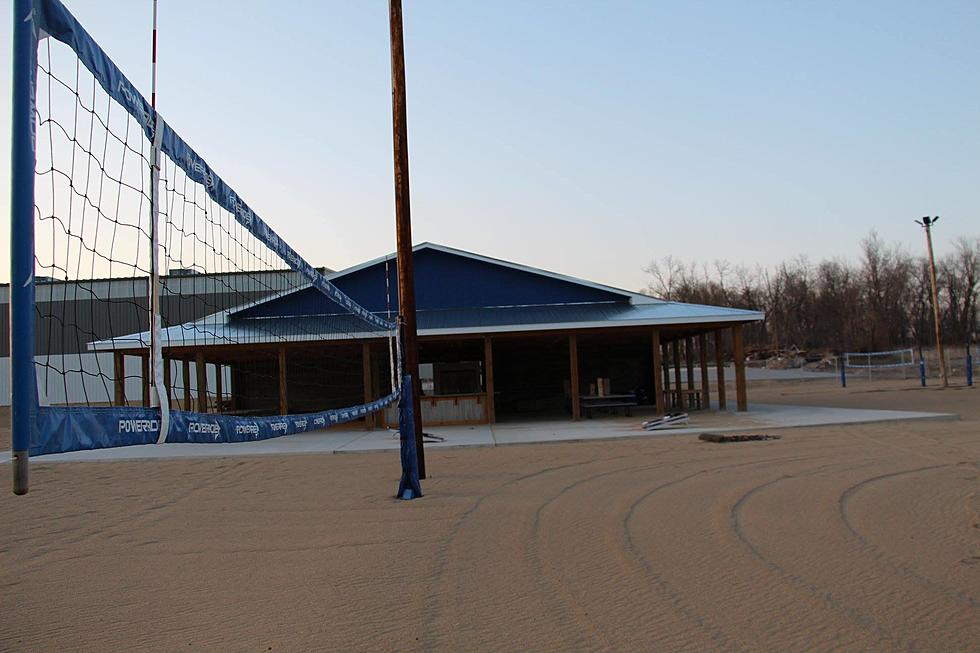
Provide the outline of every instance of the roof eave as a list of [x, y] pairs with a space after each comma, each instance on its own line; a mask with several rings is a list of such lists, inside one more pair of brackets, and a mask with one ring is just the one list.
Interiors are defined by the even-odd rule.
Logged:
[[[631, 320], [611, 320], [530, 324], [482, 325], [469, 327], [424, 329], [418, 331], [418, 336], [440, 336], [549, 331], [560, 331], [637, 327], [677, 326], [681, 327], [700, 324], [747, 324], [765, 319], [762, 312], [744, 311], [738, 314], [711, 316], [694, 316], [683, 318], [650, 318]], [[249, 342], [242, 345], [271, 344], [279, 342], [305, 342], [372, 339], [378, 338], [377, 332], [322, 334], [284, 337], [266, 342]], [[148, 346], [142, 339], [134, 338], [122, 339], [118, 338], [91, 344], [90, 349], [94, 351], [103, 351], [144, 349]], [[220, 338], [213, 337], [189, 340], [185, 339], [177, 346], [186, 347], [203, 346], [219, 344]]]

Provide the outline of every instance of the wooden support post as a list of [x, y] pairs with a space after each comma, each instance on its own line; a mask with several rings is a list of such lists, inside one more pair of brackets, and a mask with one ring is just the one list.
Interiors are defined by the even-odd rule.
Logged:
[[718, 328], [714, 333], [715, 356], [716, 366], [717, 384], [718, 406], [719, 410], [723, 410], [727, 409], [726, 398], [725, 371], [724, 348], [724, 331]]
[[688, 393], [687, 395], [688, 405], [694, 408], [700, 408], [700, 405], [696, 405], [696, 398], [693, 391], [696, 389], [694, 374], [694, 361], [693, 338], [687, 337], [684, 342], [687, 382]]
[[122, 352], [114, 352], [114, 405], [119, 406], [126, 406], [125, 387], [125, 359]]
[[[390, 374], [386, 370], [388, 358], [386, 351], [384, 356], [380, 356], [372, 357], [372, 396], [378, 398], [386, 394], [382, 389], [382, 380], [390, 380]], [[378, 411], [375, 415], [374, 424], [376, 428], [387, 428], [385, 417], [385, 409]]]
[[197, 411], [203, 413], [208, 413], [208, 401], [206, 365], [203, 352], [199, 350], [196, 354], [195, 366], [197, 381]]
[[702, 408], [706, 409], [710, 409], [710, 397], [707, 348], [707, 338], [705, 332], [698, 335], [698, 348], [701, 377], [701, 386]]
[[579, 378], [578, 352], [577, 343], [577, 336], [573, 334], [569, 336], [570, 374], [570, 386], [569, 390], [571, 395], [572, 419], [576, 421], [580, 419], [580, 401]]
[[222, 412], [223, 393], [223, 371], [221, 363], [215, 363], [216, 385], [215, 412], [220, 413]]
[[683, 385], [681, 375], [680, 339], [673, 340], [673, 357], [675, 377], [676, 397], [676, 405], [679, 410], [683, 411], [686, 409], [686, 405]]
[[[362, 343], [362, 365], [363, 387], [363, 399], [364, 403], [368, 403], [373, 400], [372, 391], [371, 356], [371, 348], [369, 343]], [[365, 416], [364, 421], [364, 428], [371, 431], [375, 426], [376, 413], [370, 413]]]
[[163, 356], [164, 380], [164, 391], [168, 399], [168, 404], [172, 406], [172, 385], [171, 360]]
[[737, 408], [739, 412], [747, 412], [747, 393], [745, 373], [745, 357], [743, 341], [742, 326], [740, 323], [732, 327], [735, 373]]
[[142, 392], [142, 403], [143, 407], [150, 407], [150, 383], [149, 360], [149, 356], [144, 354], [141, 358], [141, 370]]
[[278, 350], [278, 375], [279, 397], [279, 410], [281, 415], [286, 415], [288, 411], [287, 372], [287, 365], [286, 350], [284, 346], [280, 346]]
[[183, 401], [182, 410], [187, 411], [192, 411], [193, 409], [191, 402], [190, 367], [190, 360], [185, 358], [182, 362], [183, 384]]
[[660, 334], [659, 329], [655, 328], [652, 331], [652, 368], [654, 403], [657, 416], [663, 416], [665, 413], [664, 393], [662, 371], [663, 366], [661, 352]]
[[235, 382], [234, 364], [228, 364], [229, 372], [229, 390], [228, 392], [231, 412], [237, 412], [237, 400], [235, 390], [236, 389]]
[[669, 343], [661, 342], [661, 351], [662, 367], [661, 371], [664, 389], [665, 403], [668, 408], [674, 408], [675, 404], [671, 390], [672, 390], [670, 375], [670, 354]]
[[487, 335], [484, 338], [484, 364], [486, 399], [486, 416], [489, 424], [495, 424], [495, 396], [493, 366], [493, 359], [492, 340], [491, 336]]

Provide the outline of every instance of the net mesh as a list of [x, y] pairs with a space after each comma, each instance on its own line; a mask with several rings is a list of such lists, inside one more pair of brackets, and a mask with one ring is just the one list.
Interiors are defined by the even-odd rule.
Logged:
[[[149, 146], [136, 119], [113, 102], [70, 49], [47, 38], [39, 46], [36, 93], [35, 261], [38, 388], [42, 403], [96, 405], [110, 403], [113, 392], [113, 356], [91, 354], [88, 344], [119, 334], [139, 332], [148, 328], [149, 236]], [[127, 385], [139, 384], [138, 370], [127, 372]]]
[[160, 160], [158, 218], [151, 209], [152, 117], [140, 109], [146, 102], [120, 83], [117, 93], [103, 75], [92, 73], [73, 47], [51, 37], [39, 40], [35, 94], [36, 156], [35, 187], [36, 369], [40, 404], [47, 406], [149, 406], [151, 402], [151, 290], [154, 286], [152, 235], [157, 225], [161, 362], [169, 403], [179, 410], [240, 415], [305, 413], [361, 406], [358, 415], [379, 407], [362, 405], [393, 394], [388, 350], [392, 332], [387, 315], [374, 316], [347, 298], [290, 248], [219, 180], [208, 166], [158, 119], [155, 125], [166, 140]]
[[916, 365], [913, 349], [896, 350], [877, 352], [849, 352], [844, 354], [845, 365], [850, 368], [863, 369], [883, 369], [908, 367]]
[[912, 349], [895, 350], [876, 352], [848, 352], [842, 355], [843, 373], [850, 379], [865, 379], [869, 381], [893, 380], [914, 378], [918, 373], [916, 368], [918, 364]]

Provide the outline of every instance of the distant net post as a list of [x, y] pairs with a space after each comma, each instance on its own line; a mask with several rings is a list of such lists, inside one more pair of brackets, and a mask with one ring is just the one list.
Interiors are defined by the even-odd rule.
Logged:
[[974, 371], [973, 364], [972, 347], [968, 344], [966, 348], [965, 370], [966, 376], [966, 382], [968, 387], [973, 387], [973, 373]]

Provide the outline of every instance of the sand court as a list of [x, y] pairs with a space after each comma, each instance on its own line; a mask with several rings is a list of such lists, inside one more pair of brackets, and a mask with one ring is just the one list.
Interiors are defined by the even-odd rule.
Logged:
[[980, 415], [974, 390], [912, 390], [894, 387], [847, 391], [825, 384], [777, 384], [752, 389], [762, 405], [903, 410], [960, 417], [836, 424], [803, 428], [768, 428], [779, 440], [730, 444], [700, 443], [695, 434], [611, 438], [493, 447], [432, 447], [423, 500], [396, 502], [397, 458], [387, 453], [276, 455], [52, 464], [36, 459], [31, 494], [1, 497], [0, 576], [8, 617], [0, 626], [0, 648], [46, 650], [515, 650], [971, 650], [980, 639]]

